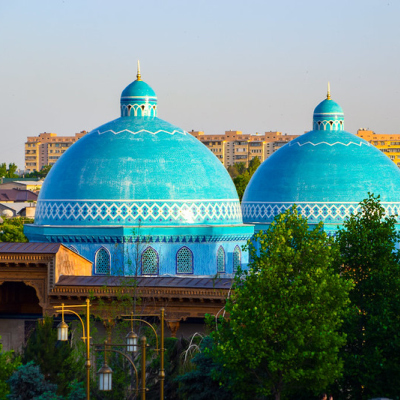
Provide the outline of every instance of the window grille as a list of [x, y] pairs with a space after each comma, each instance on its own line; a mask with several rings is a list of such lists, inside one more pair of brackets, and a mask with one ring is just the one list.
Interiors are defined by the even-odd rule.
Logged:
[[233, 254], [233, 272], [236, 272], [239, 266], [240, 267], [241, 265], [241, 252], [239, 246], [235, 246]]
[[101, 248], [101, 249], [97, 251], [95, 261], [96, 259], [95, 265], [96, 263], [96, 274], [109, 275], [110, 275], [110, 255], [108, 251], [104, 248]]
[[225, 272], [225, 252], [222, 246], [220, 246], [217, 253], [217, 272], [221, 272], [221, 273]]
[[69, 246], [69, 249], [76, 253], [77, 254], [79, 254], [78, 250], [73, 246], [71, 246], [73, 245]]
[[193, 255], [192, 251], [188, 248], [187, 247], [183, 247], [178, 251], [177, 256], [177, 273], [180, 274], [192, 274], [193, 272]]
[[157, 253], [153, 248], [149, 247], [142, 254], [142, 274], [145, 275], [156, 275], [158, 274], [159, 264], [159, 258]]

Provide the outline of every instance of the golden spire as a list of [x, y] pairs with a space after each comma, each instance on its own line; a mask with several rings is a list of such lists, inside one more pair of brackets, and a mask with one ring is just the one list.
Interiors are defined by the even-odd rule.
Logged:
[[327, 100], [331, 100], [330, 91], [330, 84], [328, 81], [327, 94]]
[[138, 59], [137, 68], [137, 81], [141, 81], [140, 65], [140, 63]]

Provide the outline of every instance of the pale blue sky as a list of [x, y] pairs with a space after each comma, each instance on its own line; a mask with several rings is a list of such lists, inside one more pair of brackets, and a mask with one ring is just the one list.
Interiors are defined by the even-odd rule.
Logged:
[[147, 1], [123, 0], [108, 1], [82, 0], [0, 0], [0, 110], [1, 132], [0, 161], [15, 162], [23, 168], [25, 138], [45, 131], [69, 136], [84, 129], [89, 130], [119, 116], [119, 96], [124, 87], [135, 79], [137, 58], [141, 60], [142, 78], [153, 87], [158, 96], [160, 117], [187, 130], [202, 130], [210, 134], [218, 134], [230, 129], [251, 133], [277, 130], [290, 134], [298, 134], [310, 129], [313, 109], [325, 97], [327, 80], [331, 82], [332, 98], [345, 109], [345, 129], [355, 134], [359, 127], [369, 128], [378, 133], [400, 133], [400, 0], [278, 1]]

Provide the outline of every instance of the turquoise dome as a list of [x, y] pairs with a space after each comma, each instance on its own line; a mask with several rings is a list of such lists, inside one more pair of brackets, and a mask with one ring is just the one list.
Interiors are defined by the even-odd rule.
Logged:
[[328, 98], [318, 105], [314, 112], [314, 130], [304, 134], [293, 140], [274, 153], [261, 165], [253, 176], [245, 192], [242, 203], [243, 218], [246, 223], [270, 224], [276, 215], [297, 204], [303, 215], [307, 216], [311, 224], [322, 221], [333, 229], [358, 208], [358, 203], [367, 197], [369, 192], [380, 196], [382, 203], [389, 215], [400, 214], [400, 170], [389, 158], [367, 141], [343, 130], [343, 111], [338, 104]]
[[[146, 112], [152, 109], [155, 100], [141, 99], [145, 94], [156, 98], [154, 91], [144, 81], [136, 80], [123, 91], [121, 98], [121, 117], [99, 127], [87, 134], [67, 150], [52, 168], [45, 181], [39, 195], [35, 220], [35, 225], [170, 225], [209, 225], [242, 224], [241, 208], [235, 187], [223, 164], [201, 142], [183, 130]], [[128, 94], [133, 95], [131, 104], [126, 103]]]
[[145, 82], [141, 80], [135, 80], [124, 89], [121, 95], [121, 99], [123, 99], [129, 97], [138, 97], [136, 96], [144, 97], [148, 96], [149, 97], [156, 97], [156, 95], [153, 89]]

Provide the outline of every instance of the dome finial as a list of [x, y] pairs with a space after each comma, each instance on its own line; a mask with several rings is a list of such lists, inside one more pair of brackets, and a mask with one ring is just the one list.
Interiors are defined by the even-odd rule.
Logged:
[[330, 82], [328, 82], [327, 91], [327, 100], [331, 100], [330, 91]]
[[141, 81], [140, 65], [140, 61], [138, 59], [137, 68], [137, 81]]

